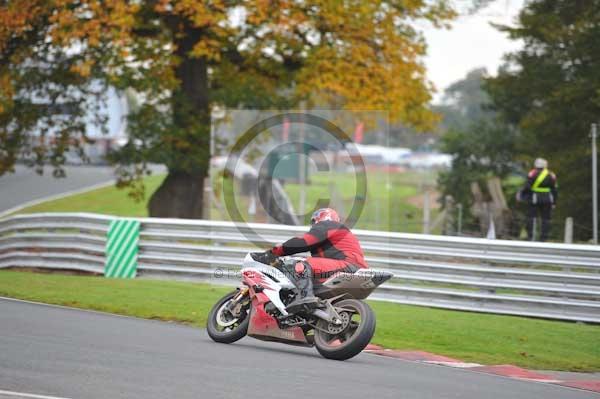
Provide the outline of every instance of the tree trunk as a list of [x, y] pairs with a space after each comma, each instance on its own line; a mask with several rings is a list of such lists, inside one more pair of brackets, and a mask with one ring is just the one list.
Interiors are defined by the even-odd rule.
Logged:
[[170, 171], [166, 178], [158, 189], [151, 198], [148, 205], [149, 213], [152, 217], [196, 218], [202, 218], [203, 202], [204, 178], [204, 174], [192, 174], [184, 172], [172, 172]]
[[176, 68], [176, 76], [180, 82], [180, 88], [173, 92], [171, 100], [174, 126], [173, 131], [164, 141], [165, 148], [168, 148], [167, 164], [168, 176], [150, 199], [148, 209], [151, 217], [203, 218], [203, 202], [204, 180], [208, 173], [210, 154], [210, 114], [207, 64], [205, 58], [191, 58], [190, 52], [201, 37], [203, 31], [188, 26], [183, 20], [179, 23], [173, 23], [171, 28], [176, 33], [183, 24], [184, 35], [176, 35], [176, 54], [181, 61]]

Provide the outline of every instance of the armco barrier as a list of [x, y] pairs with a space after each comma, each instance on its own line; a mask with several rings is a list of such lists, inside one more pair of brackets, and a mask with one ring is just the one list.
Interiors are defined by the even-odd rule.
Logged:
[[[372, 298], [401, 303], [453, 309], [600, 323], [600, 246], [521, 242], [356, 230], [371, 267], [394, 272], [394, 278], [377, 290]], [[139, 276], [159, 275], [164, 278], [188, 278], [208, 280], [214, 283], [231, 283], [239, 266], [245, 253], [283, 240], [290, 236], [306, 231], [304, 227], [257, 224], [239, 225], [229, 222], [194, 220], [140, 218], [139, 250], [137, 272]], [[48, 213], [16, 216], [0, 219], [0, 267], [29, 267], [78, 270], [104, 273], [106, 237], [112, 216], [78, 213]]]

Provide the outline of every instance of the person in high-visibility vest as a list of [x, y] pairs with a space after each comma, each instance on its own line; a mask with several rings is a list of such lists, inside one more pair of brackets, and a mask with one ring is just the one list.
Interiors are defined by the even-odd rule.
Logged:
[[541, 228], [540, 241], [546, 241], [550, 231], [550, 224], [552, 211], [555, 207], [558, 199], [557, 180], [556, 175], [548, 170], [548, 162], [542, 158], [537, 158], [534, 163], [534, 167], [528, 174], [528, 179], [520, 193], [521, 199], [529, 202], [529, 207], [527, 221], [527, 232], [529, 240], [533, 239], [533, 230], [539, 213], [541, 217]]

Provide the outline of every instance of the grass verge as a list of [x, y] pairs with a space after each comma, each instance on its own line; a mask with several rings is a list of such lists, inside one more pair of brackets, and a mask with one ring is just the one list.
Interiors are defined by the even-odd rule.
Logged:
[[[127, 189], [118, 189], [114, 186], [110, 186], [78, 194], [68, 196], [64, 198], [44, 202], [24, 209], [17, 213], [56, 212], [88, 212], [120, 216], [139, 217], [144, 217], [148, 216], [146, 201], [137, 202], [127, 195]], [[165, 174], [148, 176], [144, 179], [146, 198], [149, 198], [164, 180]]]
[[[382, 230], [389, 231], [422, 232], [423, 209], [410, 203], [411, 198], [419, 195], [419, 181], [431, 182], [435, 175], [418, 172], [405, 172], [407, 173], [387, 174], [369, 173], [368, 178], [368, 193], [365, 205], [357, 221], [356, 228]], [[138, 203], [129, 197], [126, 189], [120, 190], [113, 186], [106, 187], [79, 194], [72, 195], [61, 199], [47, 201], [24, 209], [17, 213], [58, 212], [88, 212], [127, 217], [148, 217], [147, 201], [164, 180], [165, 174], [147, 176], [144, 180], [146, 199]], [[330, 179], [329, 175], [316, 175], [311, 177], [312, 184], [306, 187], [306, 205], [313, 206], [321, 198], [330, 198]], [[350, 212], [355, 200], [355, 185], [354, 176], [347, 174], [339, 174], [335, 179], [340, 190], [340, 205], [344, 205], [340, 211]], [[297, 210], [301, 187], [297, 184], [289, 183], [284, 186]], [[241, 213], [247, 221], [248, 198], [240, 194], [235, 197]], [[223, 215], [213, 204], [209, 219], [229, 220], [230, 216], [226, 211]], [[434, 220], [439, 210], [433, 209], [432, 217]]]
[[[579, 371], [600, 371], [600, 326], [514, 317], [450, 311], [372, 301], [370, 302], [377, 315], [377, 331], [373, 342], [387, 347], [408, 350], [424, 350], [468, 361], [489, 364], [514, 364], [528, 368]], [[230, 289], [210, 285], [169, 281], [104, 279], [99, 277], [63, 275], [2, 270], [0, 274], [0, 295], [11, 297], [153, 319], [170, 320], [203, 327], [208, 313], [215, 301]]]
[[[425, 172], [410, 171], [398, 173], [372, 171], [367, 173], [366, 178], [367, 193], [363, 207], [354, 227], [362, 229], [371, 229], [389, 231], [398, 231], [416, 233], [421, 232], [423, 228], [423, 211], [422, 206], [415, 206], [410, 200], [416, 196], [422, 196], [421, 188], [423, 184], [435, 185], [436, 174]], [[317, 203], [320, 198], [338, 198], [332, 203], [340, 212], [348, 214], [355, 204], [358, 184], [356, 176], [350, 173], [336, 173], [324, 172], [310, 175], [310, 184], [306, 186], [306, 203], [309, 207]], [[297, 211], [299, 209], [301, 186], [295, 183], [285, 183], [284, 188]], [[432, 219], [438, 214], [438, 209], [432, 209]], [[309, 223], [310, 213], [306, 217], [305, 223]], [[338, 194], [334, 195], [332, 190], [336, 190]]]

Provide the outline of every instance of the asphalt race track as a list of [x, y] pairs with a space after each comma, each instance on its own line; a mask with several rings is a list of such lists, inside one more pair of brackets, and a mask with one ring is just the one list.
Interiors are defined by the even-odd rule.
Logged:
[[[313, 397], [377, 399], [381, 398], [426, 399], [457, 398], [468, 399], [493, 398], [530, 399], [534, 398], [557, 399], [600, 398], [593, 393], [555, 386], [515, 380], [440, 366], [415, 363], [368, 354], [362, 354], [346, 362], [325, 360], [313, 349], [263, 343], [247, 337], [233, 345], [214, 344], [202, 329], [163, 322], [130, 318], [0, 299], [0, 398], [30, 397], [87, 398], [144, 398], [309, 398]], [[16, 396], [16, 393], [45, 396]]]
[[[54, 178], [50, 167], [46, 167], [43, 175], [39, 175], [32, 169], [20, 164], [15, 166], [15, 173], [8, 173], [0, 177], [0, 214], [15, 207], [20, 206], [26, 202], [43, 199], [47, 197], [84, 189], [104, 183], [109, 183], [115, 179], [113, 167], [84, 165], [72, 166], [65, 166], [66, 178]], [[165, 166], [150, 164], [149, 168], [153, 173], [157, 174], [166, 172]]]

